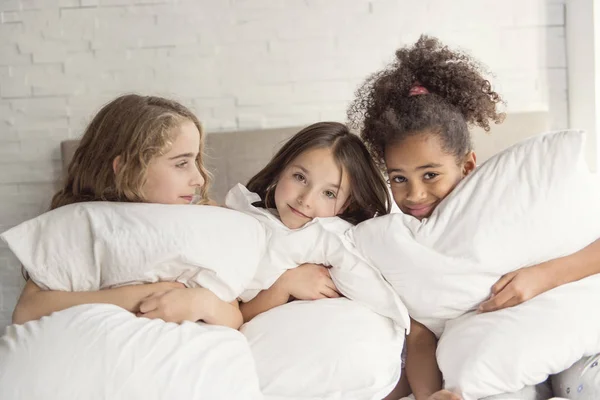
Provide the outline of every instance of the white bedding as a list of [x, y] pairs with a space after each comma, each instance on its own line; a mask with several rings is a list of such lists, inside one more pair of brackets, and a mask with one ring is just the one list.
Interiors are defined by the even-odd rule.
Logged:
[[400, 358], [404, 342], [404, 331], [396, 329], [392, 321], [375, 313], [358, 303], [344, 298], [310, 301], [295, 301], [260, 314], [240, 329], [248, 340], [254, 356], [260, 384], [266, 398], [306, 400], [335, 400], [339, 399], [380, 400], [393, 389], [400, 376]]
[[255, 219], [238, 212], [220, 207], [106, 202], [89, 202], [68, 205], [43, 214], [19, 225], [0, 235], [21, 262], [34, 282], [44, 289], [70, 291], [90, 291], [128, 284], [169, 280], [176, 280], [190, 287], [205, 287], [227, 302], [234, 300], [243, 290], [254, 275], [265, 246], [264, 229]]
[[25, 324], [9, 326], [0, 341], [0, 400], [60, 400], [75, 399], [79, 400], [182, 399], [262, 399], [252, 355], [246, 339], [240, 332], [232, 329], [189, 322], [180, 325], [138, 317], [116, 306], [95, 304], [74, 307]]
[[116, 306], [96, 304], [73, 307], [22, 325], [11, 325], [0, 339], [0, 399], [5, 400], [124, 399], [260, 399], [301, 400], [379, 400], [392, 390], [400, 376], [400, 356], [404, 343], [404, 331], [397, 328], [392, 321], [351, 300], [339, 298], [307, 302], [293, 302], [264, 313], [242, 327], [241, 332], [228, 328], [188, 322], [181, 325], [138, 317]]
[[[229, 300], [257, 281], [262, 289], [288, 269], [306, 262], [331, 264], [333, 277], [340, 291], [357, 302], [345, 298], [315, 302], [294, 302], [260, 315], [243, 328], [244, 334], [227, 328], [191, 323], [179, 325], [141, 318], [115, 306], [93, 305], [74, 307], [20, 326], [11, 326], [0, 340], [0, 399], [168, 399], [260, 399], [263, 391], [272, 399], [334, 400], [341, 399], [378, 400], [392, 389], [399, 377], [401, 352], [409, 317], [399, 298], [377, 270], [365, 263], [342, 239], [349, 224], [337, 218], [317, 220], [305, 229], [289, 231], [276, 219], [268, 220], [267, 214], [246, 215], [237, 211], [207, 206], [167, 206], [142, 204], [88, 203], [64, 207], [25, 223], [3, 235], [36, 282], [46, 288], [68, 290], [91, 290], [129, 283], [174, 280], [211, 289], [224, 300]], [[255, 274], [257, 265], [264, 269]]]

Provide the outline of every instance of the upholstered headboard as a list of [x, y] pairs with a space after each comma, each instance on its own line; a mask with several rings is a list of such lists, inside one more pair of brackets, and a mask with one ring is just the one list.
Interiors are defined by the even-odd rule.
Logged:
[[[213, 133], [207, 135], [207, 153], [206, 164], [214, 176], [211, 197], [221, 204], [228, 190], [238, 182], [245, 183], [268, 162], [273, 155], [286, 140], [303, 127], [269, 129]], [[473, 140], [479, 164], [499, 151], [525, 138], [549, 130], [548, 114], [543, 112], [532, 113], [516, 113], [508, 115], [504, 123], [500, 125], [493, 125], [490, 134], [477, 130], [473, 131]], [[65, 171], [79, 142], [78, 140], [69, 140], [61, 144], [63, 164]]]

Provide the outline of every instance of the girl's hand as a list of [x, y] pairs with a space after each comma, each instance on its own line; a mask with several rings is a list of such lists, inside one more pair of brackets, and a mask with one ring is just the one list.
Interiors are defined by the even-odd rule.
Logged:
[[317, 264], [302, 264], [296, 268], [286, 271], [275, 284], [278, 285], [283, 285], [283, 289], [292, 297], [299, 300], [314, 300], [326, 298], [335, 298], [340, 297], [336, 287], [331, 278], [328, 268]]
[[105, 289], [102, 291], [112, 290], [115, 296], [121, 297], [122, 307], [132, 312], [139, 312], [140, 305], [146, 298], [153, 295], [153, 294], [165, 292], [169, 290], [180, 288], [185, 288], [184, 284], [177, 282], [159, 282], [155, 283], [151, 283], [123, 286], [113, 289]]
[[185, 284], [178, 282], [159, 282], [155, 283], [144, 284], [145, 289], [150, 292], [146, 297], [159, 292], [164, 292], [173, 289], [180, 289], [185, 288]]
[[196, 321], [211, 317], [214, 313], [214, 301], [217, 297], [205, 288], [177, 288], [161, 292], [157, 292], [151, 295], [141, 302], [139, 316], [152, 319], [159, 318], [167, 322], [181, 323], [184, 321]]
[[426, 399], [429, 400], [462, 400], [462, 397], [454, 393], [447, 390], [442, 390], [433, 394]]
[[478, 311], [481, 312], [489, 312], [515, 306], [529, 300], [538, 295], [558, 286], [553, 261], [535, 265], [536, 266], [525, 267], [502, 276], [500, 280], [492, 287], [490, 298], [481, 304]]

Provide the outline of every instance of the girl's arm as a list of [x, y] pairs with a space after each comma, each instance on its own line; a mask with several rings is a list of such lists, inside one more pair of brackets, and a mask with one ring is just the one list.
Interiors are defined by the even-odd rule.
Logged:
[[416, 400], [425, 400], [442, 389], [442, 375], [437, 365], [436, 354], [437, 340], [434, 334], [423, 325], [411, 319], [411, 326], [410, 333], [406, 338], [407, 356], [405, 369], [408, 381]]
[[407, 397], [411, 394], [411, 389], [410, 389], [406, 375], [405, 369], [402, 369], [401, 373], [401, 377], [396, 386], [383, 400], [397, 400], [402, 398]]
[[237, 300], [230, 303], [225, 302], [217, 298], [218, 301], [216, 305], [213, 309], [214, 313], [213, 315], [207, 315], [204, 319], [205, 322], [209, 324], [226, 326], [238, 330], [243, 323], [243, 317], [239, 307], [239, 304]]
[[140, 305], [140, 311], [137, 315], [142, 317], [151, 318], [159, 318], [169, 322], [173, 322], [180, 323], [186, 321], [197, 321], [202, 320], [209, 324], [226, 326], [237, 330], [243, 323], [243, 319], [237, 301], [226, 303], [209, 290], [204, 288], [185, 288], [183, 289], [173, 289], [162, 292], [158, 292], [147, 298]]
[[559, 286], [572, 282], [600, 273], [600, 238], [587, 247], [571, 255], [559, 258], [533, 266], [522, 268], [505, 275], [492, 287], [492, 293], [491, 298], [480, 305], [479, 312], [486, 312], [498, 310], [520, 304], [540, 294]]
[[132, 312], [137, 312], [142, 299], [158, 291], [163, 291], [184, 286], [176, 282], [162, 282], [151, 284], [134, 285], [105, 290], [86, 292], [45, 291], [28, 279], [23, 290], [13, 313], [12, 322], [16, 324], [22, 324], [70, 307], [83, 304], [100, 303], [113, 304]]
[[246, 303], [241, 303], [240, 308], [245, 322], [249, 321], [259, 314], [267, 311], [273, 308], [288, 303], [290, 299], [305, 300], [315, 300], [325, 298], [332, 298], [340, 296], [331, 278], [328, 268], [317, 264], [302, 264], [296, 268], [288, 270], [282, 274], [279, 278], [269, 289], [262, 291], [252, 300]]
[[278, 306], [285, 304], [291, 300], [289, 292], [285, 287], [283, 275], [268, 289], [259, 292], [257, 296], [248, 302], [240, 304], [240, 310], [243, 316], [244, 322], [248, 322], [255, 317], [260, 314]]

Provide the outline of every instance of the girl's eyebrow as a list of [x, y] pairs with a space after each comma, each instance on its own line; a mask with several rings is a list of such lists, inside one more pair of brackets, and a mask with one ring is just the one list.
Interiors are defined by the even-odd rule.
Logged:
[[174, 160], [180, 158], [195, 158], [196, 156], [195, 154], [191, 153], [184, 153], [173, 157], [169, 158], [169, 160]]
[[301, 170], [306, 174], [310, 174], [308, 170], [304, 167], [300, 165], [296, 164], [295, 164], [291, 166], [297, 168]]
[[[310, 175], [310, 172], [304, 167], [300, 165], [296, 164], [295, 164], [291, 167], [297, 168], [303, 171], [306, 175]], [[330, 186], [338, 190], [340, 189], [340, 184], [329, 183], [328, 186]]]
[[420, 170], [422, 169], [435, 168], [439, 168], [443, 166], [440, 164], [434, 163], [430, 163], [425, 165], [423, 165], [416, 168]]
[[[430, 164], [423, 165], [415, 168], [416, 170], [420, 170], [432, 168], [439, 168], [443, 166], [442, 164], [432, 163], [428, 163]], [[404, 170], [400, 168], [395, 168], [393, 169], [389, 169], [387, 170], [388, 174], [391, 173], [396, 172], [400, 172], [400, 173], [404, 172]]]

